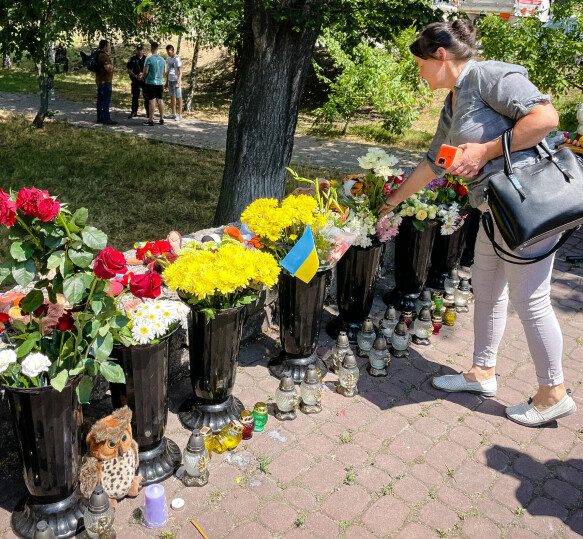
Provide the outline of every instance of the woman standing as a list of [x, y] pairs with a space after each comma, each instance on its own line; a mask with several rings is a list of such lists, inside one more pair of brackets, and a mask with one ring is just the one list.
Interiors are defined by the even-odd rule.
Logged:
[[[437, 131], [427, 154], [408, 179], [389, 199], [388, 208], [393, 207], [424, 187], [430, 180], [447, 172], [464, 178], [469, 186], [471, 205], [485, 211], [484, 192], [487, 174], [503, 169], [501, 135], [513, 126], [512, 161], [515, 167], [527, 166], [538, 161], [538, 152], [533, 148], [558, 124], [558, 116], [547, 95], [543, 94], [529, 81], [524, 67], [493, 61], [478, 62], [473, 59], [476, 41], [475, 30], [469, 22], [458, 20], [431, 24], [420, 33], [410, 47], [423, 77], [432, 89], [445, 88], [450, 90], [441, 113]], [[518, 313], [524, 328], [531, 356], [534, 360], [539, 386], [537, 393], [528, 401], [506, 408], [507, 417], [523, 425], [535, 427], [574, 413], [577, 405], [565, 390], [562, 368], [562, 334], [550, 301], [550, 283], [554, 257], [550, 256], [534, 264], [523, 266], [506, 263], [496, 255], [484, 231], [481, 227], [476, 244], [473, 271], [473, 288], [475, 296], [473, 365], [467, 373], [434, 377], [432, 383], [436, 388], [449, 392], [463, 391], [494, 397], [497, 389], [495, 370], [497, 352], [505, 327], [509, 299]], [[446, 171], [434, 165], [441, 144], [456, 146], [464, 151]], [[542, 241], [516, 254], [527, 257], [543, 254], [559, 240], [556, 236]], [[497, 228], [494, 238], [507, 249]]]

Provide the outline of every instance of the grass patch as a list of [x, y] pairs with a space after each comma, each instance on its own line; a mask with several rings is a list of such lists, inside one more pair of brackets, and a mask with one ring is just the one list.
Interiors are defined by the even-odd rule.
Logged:
[[269, 465], [271, 461], [271, 459], [267, 456], [264, 455], [257, 457], [258, 467], [259, 471], [264, 474], [269, 474]]
[[304, 527], [307, 519], [307, 515], [304, 513], [302, 513], [295, 519], [294, 524], [296, 527], [301, 528], [299, 527]]
[[[41, 130], [32, 128], [30, 118], [12, 114], [0, 113], [0, 153], [2, 157], [2, 188], [6, 191], [32, 185], [45, 189], [73, 208], [84, 207], [89, 208], [91, 224], [102, 229], [108, 234], [110, 245], [123, 250], [131, 248], [135, 242], [163, 238], [172, 229], [187, 233], [209, 226], [213, 217], [219, 193], [224, 163], [224, 152], [184, 147], [148, 140], [132, 135], [120, 135], [101, 128], [83, 129], [60, 122], [47, 121]], [[306, 177], [337, 175], [335, 170], [296, 166], [297, 172]], [[5, 227], [0, 227], [0, 253], [8, 247]]]
[[343, 483], [346, 485], [352, 485], [355, 483], [356, 477], [357, 475], [352, 466], [350, 466], [344, 469], [346, 473], [345, 476]]

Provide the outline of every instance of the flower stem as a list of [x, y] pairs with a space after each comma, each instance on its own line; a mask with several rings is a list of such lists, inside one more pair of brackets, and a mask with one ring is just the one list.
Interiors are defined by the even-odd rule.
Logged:
[[60, 212], [58, 216], [59, 219], [63, 227], [64, 228], [68, 238], [71, 239], [71, 234], [67, 224], [61, 212]]
[[27, 231], [35, 245], [40, 249], [42, 247], [40, 241], [29, 227], [20, 216], [17, 215], [16, 218], [19, 224]]

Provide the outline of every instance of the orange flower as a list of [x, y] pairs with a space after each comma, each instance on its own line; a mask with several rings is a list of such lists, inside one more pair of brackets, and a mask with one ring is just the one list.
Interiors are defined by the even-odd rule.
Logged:
[[228, 236], [242, 243], [244, 243], [244, 239], [240, 231], [237, 227], [231, 226], [227, 226], [224, 231]]

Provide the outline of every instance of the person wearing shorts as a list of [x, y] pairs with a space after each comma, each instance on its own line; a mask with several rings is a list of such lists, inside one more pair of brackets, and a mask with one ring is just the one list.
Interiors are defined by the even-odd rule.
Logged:
[[175, 118], [179, 122], [182, 118], [181, 114], [182, 110], [182, 89], [181, 85], [182, 73], [182, 63], [180, 57], [175, 54], [174, 48], [171, 44], [166, 46], [167, 55], [166, 82], [171, 100], [171, 105], [172, 113], [171, 118]]
[[166, 62], [158, 53], [158, 42], [151, 42], [151, 54], [146, 60], [144, 64], [144, 71], [145, 89], [146, 97], [149, 101], [149, 111], [148, 109], [149, 119], [144, 125], [154, 126], [154, 111], [156, 104], [158, 109], [160, 118], [159, 124], [164, 124], [163, 86], [164, 84], [163, 79], [165, 70]]

